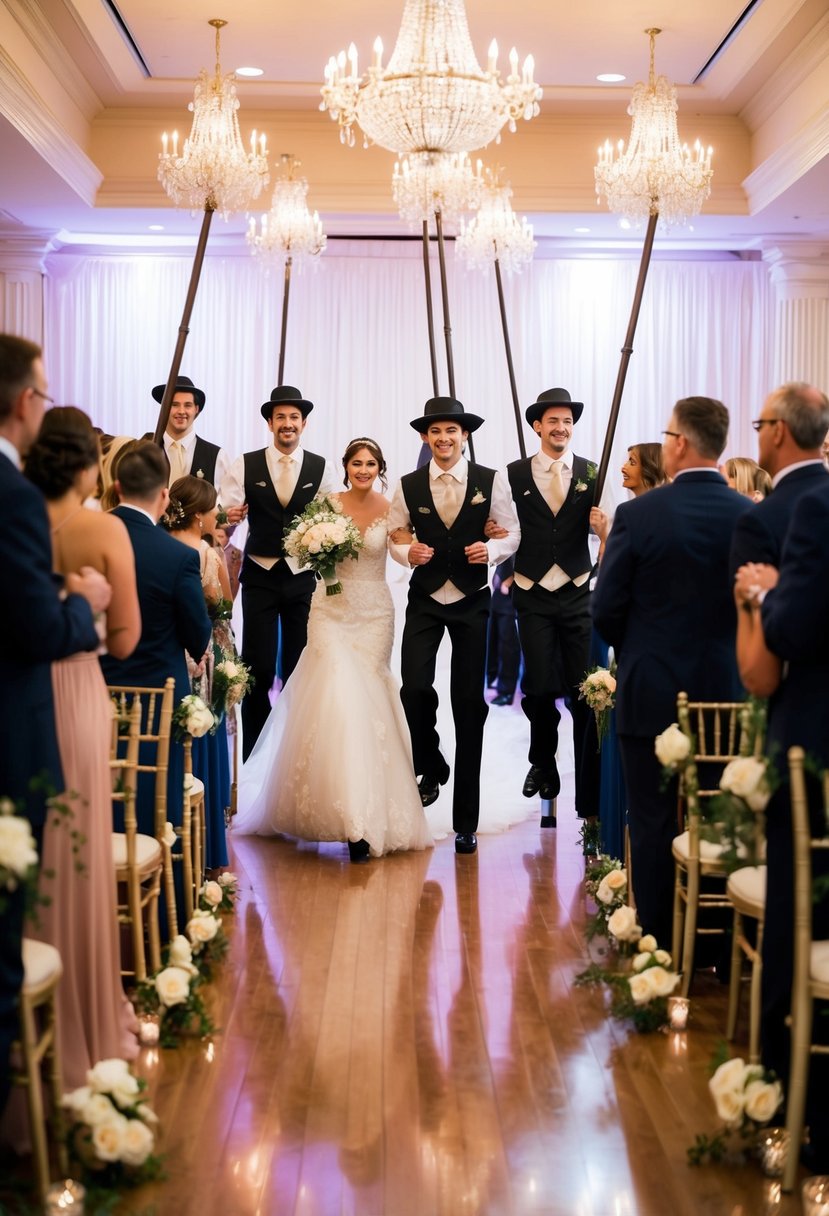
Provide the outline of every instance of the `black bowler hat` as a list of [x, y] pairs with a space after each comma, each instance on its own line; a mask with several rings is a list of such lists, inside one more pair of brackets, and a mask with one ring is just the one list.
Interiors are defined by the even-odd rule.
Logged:
[[[206, 400], [205, 394], [203, 390], [194, 386], [193, 381], [185, 375], [178, 375], [173, 392], [191, 392], [193, 396], [200, 413], [204, 407]], [[152, 397], [159, 403], [161, 403], [166, 387], [166, 383], [155, 386], [152, 390]]]
[[541, 393], [536, 402], [528, 407], [525, 412], [525, 417], [528, 424], [532, 425], [536, 420], [540, 421], [545, 411], [550, 408], [559, 405], [565, 405], [569, 407], [572, 413], [574, 424], [580, 420], [584, 407], [583, 403], [571, 401], [570, 394], [565, 388], [552, 388]]
[[477, 415], [466, 412], [461, 402], [451, 397], [435, 397], [426, 402], [423, 415], [409, 423], [418, 433], [424, 434], [431, 423], [441, 421], [457, 422], [466, 432], [474, 432], [483, 424], [484, 419]]
[[272, 389], [269, 400], [261, 405], [260, 412], [265, 420], [269, 421], [276, 405], [282, 404], [298, 407], [305, 419], [314, 407], [312, 402], [303, 399], [300, 390], [292, 386], [282, 385]]

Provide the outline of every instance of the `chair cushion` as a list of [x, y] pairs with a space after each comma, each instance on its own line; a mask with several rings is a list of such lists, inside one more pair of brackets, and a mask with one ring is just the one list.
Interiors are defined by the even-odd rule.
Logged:
[[810, 977], [820, 983], [829, 984], [829, 940], [812, 941], [811, 950]]
[[194, 776], [189, 791], [191, 803], [196, 804], [204, 799], [205, 789], [203, 782]]
[[37, 940], [23, 937], [22, 951], [24, 970], [23, 992], [39, 988], [43, 985], [59, 978], [62, 973], [62, 964], [60, 954], [54, 946]]
[[[161, 846], [155, 838], [137, 833], [135, 838], [136, 844], [136, 863], [139, 870], [150, 868], [155, 864], [160, 864], [161, 854]], [[113, 859], [116, 869], [124, 869], [127, 865], [127, 839], [125, 834], [119, 833], [112, 833], [112, 841]]]
[[[687, 830], [673, 839], [672, 846], [673, 855], [676, 860], [682, 862], [687, 862], [689, 855], [689, 833]], [[699, 853], [701, 862], [718, 862], [723, 852], [722, 846], [700, 840], [699, 845]]]
[[726, 890], [728, 895], [738, 906], [740, 911], [747, 912], [753, 907], [756, 911], [756, 917], [762, 917], [765, 908], [766, 894], [767, 866], [762, 866], [756, 867], [744, 867], [735, 871], [728, 877]]

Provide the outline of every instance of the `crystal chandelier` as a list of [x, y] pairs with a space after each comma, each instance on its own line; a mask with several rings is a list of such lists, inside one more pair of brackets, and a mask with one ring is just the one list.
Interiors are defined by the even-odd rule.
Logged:
[[676, 90], [663, 75], [655, 77], [654, 64], [655, 38], [660, 29], [645, 30], [650, 38], [650, 67], [648, 84], [636, 83], [628, 111], [633, 120], [628, 148], [620, 139], [616, 157], [609, 141], [599, 150], [599, 162], [594, 169], [597, 197], [605, 196], [610, 210], [636, 222], [657, 214], [664, 225], [682, 224], [698, 213], [710, 193], [712, 148], [705, 150], [697, 140], [693, 151], [679, 141], [677, 126], [677, 105]]
[[392, 185], [393, 196], [401, 218], [411, 224], [428, 221], [438, 212], [445, 224], [455, 224], [463, 211], [473, 211], [479, 204], [482, 186], [481, 161], [477, 161], [477, 173], [473, 168], [467, 153], [414, 153], [398, 158], [394, 166]]
[[281, 175], [276, 180], [270, 211], [262, 216], [259, 232], [254, 216], [250, 218], [246, 239], [253, 253], [277, 260], [283, 257], [296, 261], [306, 258], [316, 258], [326, 247], [326, 237], [317, 212], [310, 213], [306, 200], [308, 185], [307, 180], [294, 176], [300, 163], [292, 156], [283, 153], [281, 157]]
[[374, 56], [365, 78], [359, 74], [357, 51], [353, 44], [326, 65], [321, 107], [339, 124], [341, 141], [353, 147], [355, 121], [363, 129], [365, 147], [370, 141], [399, 154], [470, 152], [498, 138], [506, 122], [514, 132], [518, 118], [530, 119], [538, 114], [542, 90], [533, 79], [534, 60], [528, 56], [519, 75], [517, 51], [510, 52], [510, 74], [502, 84], [497, 69], [498, 45], [492, 40], [486, 70], [480, 68], [471, 42], [463, 0], [406, 0], [400, 32], [387, 68], [382, 67], [382, 41], [378, 38], [374, 44]]
[[471, 269], [487, 269], [497, 261], [504, 270], [518, 272], [531, 261], [536, 247], [532, 228], [524, 216], [519, 223], [510, 203], [512, 191], [509, 185], [500, 185], [498, 172], [487, 170], [483, 187], [483, 196], [476, 215], [468, 225], [461, 219], [461, 231], [455, 242], [455, 252]]
[[239, 106], [232, 72], [223, 78], [220, 63], [220, 30], [228, 23], [221, 19], [212, 19], [208, 22], [215, 29], [216, 55], [215, 73], [212, 79], [204, 68], [195, 86], [194, 100], [187, 107], [193, 114], [192, 128], [179, 156], [177, 131], [172, 132], [172, 148], [166, 132], [162, 135], [163, 152], [159, 154], [158, 178], [166, 192], [177, 206], [218, 211], [226, 219], [229, 213], [249, 208], [269, 180], [265, 134], [252, 133], [249, 152], [245, 151], [240, 134], [237, 113]]

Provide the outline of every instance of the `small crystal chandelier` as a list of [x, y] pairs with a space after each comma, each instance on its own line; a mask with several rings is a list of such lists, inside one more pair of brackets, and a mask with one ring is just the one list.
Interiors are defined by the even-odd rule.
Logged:
[[269, 181], [265, 134], [252, 133], [249, 152], [245, 151], [240, 134], [237, 113], [239, 106], [232, 72], [223, 78], [220, 63], [220, 30], [228, 23], [221, 19], [211, 19], [208, 24], [215, 28], [216, 56], [215, 72], [212, 79], [203, 68], [195, 87], [194, 99], [187, 108], [193, 113], [192, 129], [179, 156], [178, 131], [172, 132], [172, 149], [166, 131], [162, 136], [163, 151], [159, 155], [158, 179], [176, 206], [219, 211], [226, 220], [230, 212], [248, 209]]
[[655, 76], [654, 63], [655, 38], [660, 29], [645, 30], [650, 38], [650, 67], [648, 84], [636, 83], [628, 111], [633, 120], [630, 140], [626, 151], [624, 141], [619, 140], [616, 157], [609, 141], [599, 149], [599, 162], [594, 169], [597, 197], [605, 196], [610, 210], [636, 223], [656, 214], [664, 225], [682, 224], [698, 213], [710, 193], [712, 148], [705, 150], [697, 140], [693, 151], [679, 141], [676, 116], [678, 110], [676, 89], [664, 75]]
[[258, 232], [255, 218], [251, 216], [246, 237], [253, 253], [276, 260], [284, 257], [295, 261], [318, 257], [326, 247], [326, 238], [317, 210], [311, 215], [306, 200], [308, 185], [307, 180], [295, 176], [300, 162], [287, 153], [281, 156], [281, 175], [276, 179], [270, 212], [261, 216], [261, 226]]
[[500, 82], [497, 64], [498, 47], [493, 39], [485, 72], [479, 65], [471, 42], [463, 0], [406, 0], [400, 31], [388, 66], [383, 69], [381, 39], [374, 42], [374, 58], [365, 78], [358, 73], [357, 51], [353, 43], [326, 64], [321, 106], [339, 124], [341, 142], [354, 146], [354, 122], [362, 128], [365, 147], [370, 141], [399, 154], [470, 152], [498, 138], [505, 123], [514, 132], [519, 117], [528, 120], [538, 114], [542, 90], [533, 79], [534, 59], [528, 55], [519, 76], [517, 51], [510, 53], [510, 73], [505, 83]]
[[412, 225], [430, 220], [438, 212], [445, 224], [455, 224], [463, 211], [473, 211], [479, 204], [482, 186], [481, 161], [477, 161], [477, 173], [466, 153], [415, 153], [397, 158], [394, 167], [392, 185], [393, 196], [401, 218]]
[[532, 228], [524, 216], [519, 223], [510, 203], [512, 191], [509, 185], [500, 185], [498, 171], [486, 170], [483, 188], [483, 196], [476, 216], [467, 224], [461, 219], [461, 231], [455, 242], [455, 252], [471, 269], [488, 269], [497, 261], [505, 271], [518, 272], [531, 261], [536, 247]]

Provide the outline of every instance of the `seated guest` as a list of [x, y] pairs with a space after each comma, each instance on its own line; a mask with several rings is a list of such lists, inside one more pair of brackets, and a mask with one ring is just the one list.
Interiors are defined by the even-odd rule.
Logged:
[[[109, 756], [112, 715], [110, 701], [95, 652], [82, 651], [52, 664], [52, 680], [65, 801], [71, 814], [71, 824], [52, 823], [44, 836], [40, 893], [46, 901], [32, 935], [58, 948], [64, 973], [58, 992], [58, 1030], [64, 1081], [68, 1089], [84, 1085], [87, 1071], [103, 1058], [132, 1058], [137, 1054], [136, 1019], [121, 985], [115, 877], [112, 860], [112, 789]], [[133, 554], [124, 524], [112, 514], [82, 508], [98, 480], [99, 444], [86, 414], [73, 407], [55, 407], [46, 414], [38, 437], [26, 457], [25, 474], [47, 499], [55, 571], [65, 576], [89, 566], [101, 572], [111, 585], [112, 594], [104, 628], [107, 648], [115, 658], [127, 659], [137, 644], [141, 630]]]

